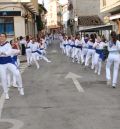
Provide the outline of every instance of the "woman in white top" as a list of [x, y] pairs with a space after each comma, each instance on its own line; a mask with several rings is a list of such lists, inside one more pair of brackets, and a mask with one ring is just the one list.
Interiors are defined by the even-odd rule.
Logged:
[[15, 64], [15, 62], [13, 60], [12, 56], [17, 54], [21, 51], [17, 50], [12, 49], [12, 48], [9, 42], [5, 41], [7, 40], [7, 38], [6, 34], [2, 33], [1, 35], [0, 33], [0, 71], [1, 81], [5, 96], [6, 99], [9, 99], [8, 89], [7, 78], [7, 73], [8, 69], [13, 75], [14, 76], [16, 76], [17, 81], [18, 85], [18, 89], [21, 95], [24, 95], [24, 90], [22, 84], [22, 80], [21, 75]]
[[82, 44], [82, 48], [81, 59], [82, 64], [86, 63], [85, 62], [85, 59], [88, 51], [88, 47], [89, 35], [87, 33], [84, 38], [81, 40]]
[[26, 36], [26, 42], [27, 42], [26, 47], [26, 51], [27, 63], [29, 67], [31, 64], [31, 55], [32, 55], [30, 47], [32, 44], [32, 37], [30, 36]]
[[[38, 57], [37, 51], [39, 48], [39, 44], [34, 38], [33, 41], [31, 45], [30, 46], [32, 54], [31, 60], [33, 60], [35, 63], [37, 67], [38, 70], [39, 68], [39, 64], [37, 60], [38, 60], [37, 56]], [[31, 62], [32, 62], [33, 61], [31, 61]]]
[[91, 33], [90, 38], [88, 42], [88, 51], [86, 56], [85, 65], [85, 66], [89, 66], [89, 61], [91, 57], [92, 59], [92, 64], [91, 69], [94, 69], [94, 60], [95, 48], [94, 50], [93, 46], [95, 42], [95, 38], [93, 33], [92, 35]]
[[74, 53], [77, 60], [78, 65], [79, 64], [81, 59], [82, 45], [81, 41], [80, 40], [80, 36], [79, 33], [76, 37], [75, 44], [75, 53]]
[[99, 76], [101, 72], [102, 62], [104, 58], [104, 55], [103, 50], [106, 45], [105, 43], [105, 39], [102, 38], [102, 40], [98, 35], [98, 37], [94, 45], [93, 44], [93, 48], [95, 48], [94, 62], [95, 70], [95, 74], [96, 72]]
[[111, 83], [111, 76], [110, 69], [112, 64], [114, 63], [113, 70], [113, 74], [112, 87], [115, 88], [117, 83], [118, 73], [120, 61], [120, 43], [117, 39], [117, 36], [115, 32], [113, 32], [115, 31], [111, 32], [111, 39], [108, 44], [108, 49], [109, 53], [106, 66], [106, 73], [107, 85], [110, 85]]
[[67, 36], [65, 36], [63, 37], [62, 48], [62, 53], [66, 54], [66, 44], [68, 43], [67, 38]]
[[25, 55], [25, 47], [27, 43], [25, 39], [25, 37], [24, 39], [21, 35], [20, 38], [20, 43], [19, 41], [21, 48], [21, 54], [24, 55]]

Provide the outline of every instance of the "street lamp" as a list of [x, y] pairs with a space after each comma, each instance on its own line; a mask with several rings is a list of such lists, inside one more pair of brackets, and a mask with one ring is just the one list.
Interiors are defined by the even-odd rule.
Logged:
[[74, 31], [76, 35], [78, 23], [78, 16], [76, 15], [74, 19], [75, 23], [75, 31]]

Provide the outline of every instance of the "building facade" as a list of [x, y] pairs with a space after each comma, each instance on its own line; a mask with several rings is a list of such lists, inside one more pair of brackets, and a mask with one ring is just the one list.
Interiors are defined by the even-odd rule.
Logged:
[[100, 12], [100, 0], [69, 0], [69, 5], [71, 6], [67, 9], [69, 9], [69, 17], [70, 19], [68, 23], [71, 28], [72, 26], [72, 31], [74, 27], [74, 33], [76, 29], [78, 31], [82, 29], [84, 30], [87, 27], [102, 25], [103, 24], [102, 19], [103, 21], [103, 17]]
[[67, 21], [69, 20], [69, 16], [68, 5], [66, 2], [63, 6], [63, 14], [62, 12], [63, 16], [63, 31], [64, 33], [68, 33]]
[[60, 31], [63, 26], [63, 17], [62, 13], [63, 11], [63, 7], [59, 1], [60, 0], [49, 0], [48, 8], [47, 11], [48, 9], [47, 18], [47, 25], [48, 31], [52, 31], [57, 29], [58, 30], [59, 29]]
[[49, 30], [47, 31], [51, 31], [53, 29], [58, 27], [57, 20], [57, 1], [55, 0], [50, 0], [48, 6], [47, 20], [47, 27]]
[[105, 16], [105, 21], [107, 18], [107, 23], [112, 24], [113, 24], [113, 30], [116, 31], [120, 36], [120, 0], [100, 0], [100, 9], [102, 14], [106, 13], [109, 14]]
[[38, 0], [0, 0], [0, 33], [4, 32], [5, 33], [8, 35], [8, 38], [18, 37], [21, 36], [25, 36], [29, 34], [34, 36], [37, 32], [36, 31], [36, 27], [35, 18], [38, 13]]

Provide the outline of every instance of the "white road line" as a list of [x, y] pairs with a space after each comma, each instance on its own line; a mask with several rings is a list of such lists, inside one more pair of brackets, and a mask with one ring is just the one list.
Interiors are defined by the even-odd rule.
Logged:
[[68, 78], [72, 79], [76, 87], [79, 92], [84, 92], [84, 90], [81, 85], [77, 79], [78, 78], [82, 78], [82, 77], [73, 73], [69, 72], [65, 78], [68, 79]]
[[7, 122], [13, 124], [13, 127], [9, 128], [10, 129], [21, 129], [24, 125], [25, 124], [21, 121], [13, 119], [1, 119], [0, 122]]
[[3, 107], [5, 102], [5, 98], [4, 93], [3, 93], [0, 99], [0, 119], [1, 119]]

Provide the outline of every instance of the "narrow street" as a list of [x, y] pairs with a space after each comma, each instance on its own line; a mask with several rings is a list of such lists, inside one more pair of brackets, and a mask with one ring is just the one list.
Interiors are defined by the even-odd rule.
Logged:
[[[0, 125], [0, 129], [120, 129], [120, 86], [114, 89], [106, 85], [105, 76], [105, 68], [102, 69], [102, 75], [98, 76], [90, 69], [84, 69], [84, 66], [79, 65], [81, 64], [72, 63], [71, 60], [62, 54], [59, 48], [59, 44], [56, 42], [51, 45], [48, 49], [47, 57], [53, 62], [49, 63], [44, 62], [43, 60], [39, 62], [40, 64], [40, 68], [38, 71], [34, 65], [30, 67], [26, 67], [25, 62], [20, 65], [25, 67], [22, 68], [22, 74], [23, 82], [25, 90], [25, 96], [20, 96], [16, 88], [10, 88], [10, 100], [5, 100], [1, 116]], [[84, 91], [79, 90], [80, 86]], [[0, 91], [0, 97], [2, 94], [1, 89]], [[16, 122], [19, 124], [16, 127]], [[120, 83], [120, 77], [119, 79], [119, 85]], [[75, 87], [79, 85], [79, 88]]]

